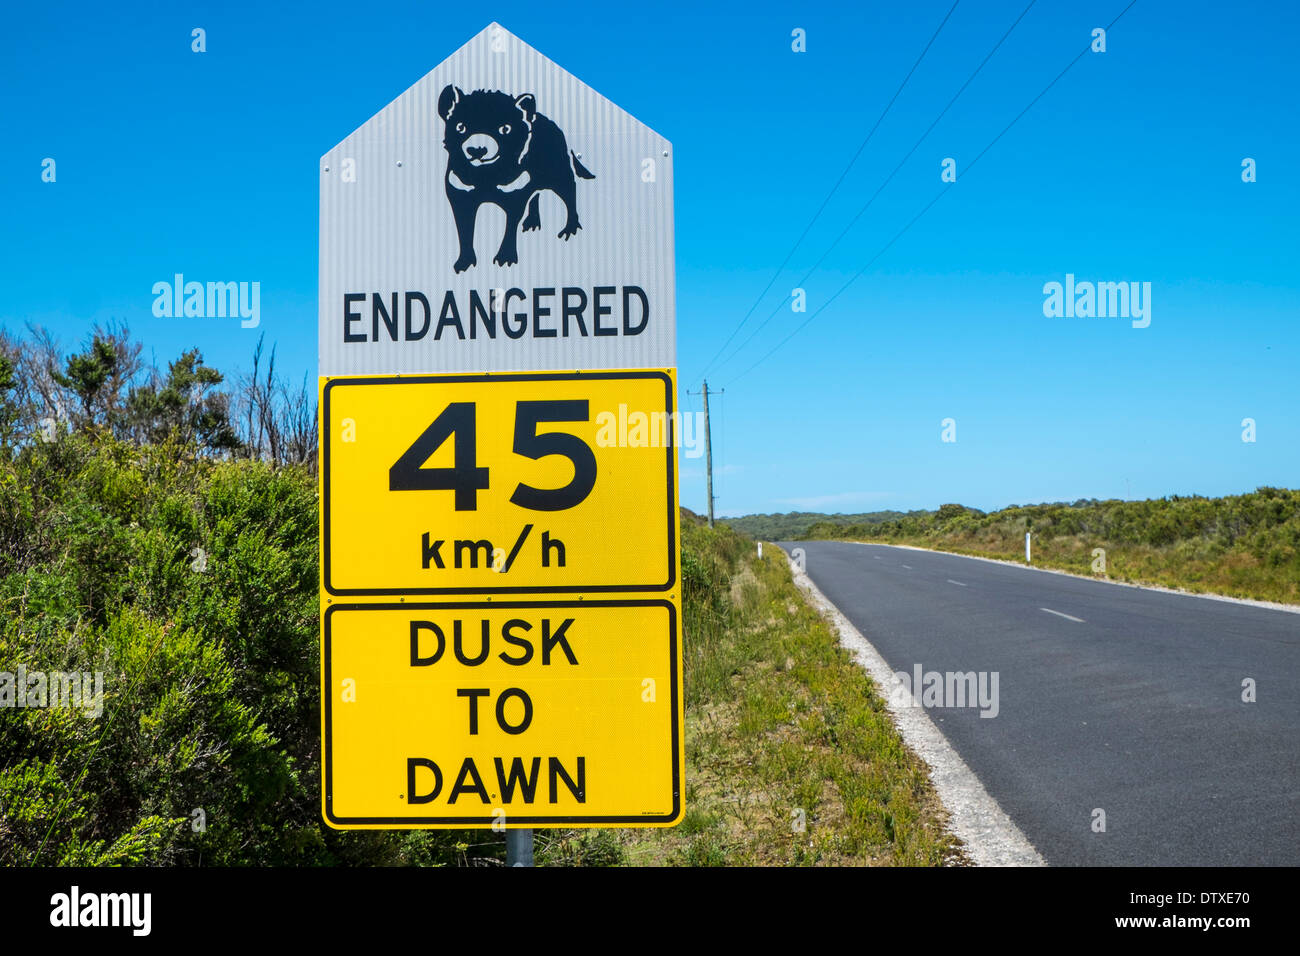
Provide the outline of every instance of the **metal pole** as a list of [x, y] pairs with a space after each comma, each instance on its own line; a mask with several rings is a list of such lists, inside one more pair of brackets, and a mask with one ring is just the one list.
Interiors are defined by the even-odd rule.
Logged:
[[705, 443], [707, 495], [707, 511], [708, 527], [714, 527], [714, 504], [711, 447], [710, 424], [707, 380], [703, 387], [703, 409], [705, 417]]
[[516, 867], [533, 867], [533, 829], [511, 829], [506, 831], [506, 860], [507, 866]]

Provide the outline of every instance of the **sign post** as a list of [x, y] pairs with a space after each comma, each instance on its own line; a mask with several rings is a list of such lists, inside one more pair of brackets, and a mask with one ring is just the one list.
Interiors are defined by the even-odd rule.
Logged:
[[512, 829], [506, 831], [507, 866], [533, 867], [533, 846], [531, 829]]
[[676, 400], [671, 148], [668, 142], [499, 26], [493, 23], [321, 158], [319, 311], [321, 547], [322, 813], [335, 828], [483, 827], [506, 832], [509, 863], [530, 866], [532, 827], [671, 826], [681, 819], [684, 763], [677, 452], [684, 424]]

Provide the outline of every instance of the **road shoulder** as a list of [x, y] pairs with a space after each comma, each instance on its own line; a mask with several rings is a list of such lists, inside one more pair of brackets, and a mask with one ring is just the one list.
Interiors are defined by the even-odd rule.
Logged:
[[895, 683], [893, 672], [880, 654], [837, 607], [824, 594], [787, 553], [793, 578], [813, 606], [838, 632], [841, 643], [876, 683], [904, 740], [930, 768], [932, 782], [950, 817], [950, 829], [964, 844], [970, 860], [980, 866], [1044, 866], [1045, 861], [1024, 835], [990, 795], [922, 708], [903, 706], [890, 691]]

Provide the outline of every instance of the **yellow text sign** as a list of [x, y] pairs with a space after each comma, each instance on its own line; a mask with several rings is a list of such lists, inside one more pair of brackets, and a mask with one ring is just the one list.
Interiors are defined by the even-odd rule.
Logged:
[[500, 594], [664, 592], [676, 587], [676, 448], [686, 424], [674, 409], [675, 386], [671, 369], [561, 373], [518, 373], [325, 379], [322, 384], [322, 584], [328, 595]]
[[322, 655], [324, 767], [323, 812], [331, 827], [368, 828], [673, 825], [680, 819], [682, 767], [679, 623], [677, 605], [668, 601], [622, 599], [586, 601], [334, 604], [324, 614]]

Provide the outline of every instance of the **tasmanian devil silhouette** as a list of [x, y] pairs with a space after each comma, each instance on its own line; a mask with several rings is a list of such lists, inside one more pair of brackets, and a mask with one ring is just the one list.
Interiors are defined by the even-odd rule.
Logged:
[[595, 178], [569, 149], [563, 133], [553, 121], [537, 111], [533, 94], [512, 97], [500, 91], [477, 90], [468, 94], [450, 84], [440, 93], [437, 109], [445, 124], [443, 143], [449, 155], [444, 187], [454, 215], [459, 241], [459, 255], [453, 266], [459, 274], [477, 263], [473, 240], [478, 207], [490, 202], [504, 210], [506, 221], [504, 235], [493, 262], [501, 267], [518, 263], [517, 231], [540, 229], [539, 192], [549, 189], [564, 202], [568, 219], [557, 237], [567, 241], [580, 227], [576, 206], [576, 176], [586, 179]]

